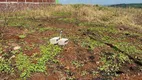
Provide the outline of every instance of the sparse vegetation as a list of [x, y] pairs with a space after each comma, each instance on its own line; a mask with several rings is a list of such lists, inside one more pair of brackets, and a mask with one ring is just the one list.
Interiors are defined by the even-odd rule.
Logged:
[[103, 74], [110, 76], [110, 75], [115, 76], [116, 76], [116, 72], [119, 71], [122, 66], [122, 64], [125, 64], [125, 62], [129, 63], [130, 61], [128, 57], [129, 56], [124, 55], [126, 54], [118, 53], [113, 53], [109, 52], [109, 53], [102, 54], [102, 58], [101, 59], [103, 63], [103, 65], [99, 67], [99, 69], [101, 72], [105, 72], [101, 75], [105, 75]]
[[10, 61], [8, 61], [1, 57], [0, 60], [0, 72], [12, 73], [13, 72], [13, 68], [9, 65], [11, 64]]
[[[22, 72], [20, 76], [20, 77], [25, 79], [30, 76], [31, 73], [34, 72], [46, 72], [46, 65], [47, 61], [52, 60], [53, 60], [53, 59], [61, 50], [62, 49], [57, 46], [51, 45], [47, 45], [49, 46], [41, 46], [40, 50], [41, 48], [41, 57], [34, 57], [34, 59], [31, 60], [30, 57], [29, 57], [25, 55], [23, 55], [23, 53], [18, 54], [16, 58], [16, 65], [19, 71]], [[35, 59], [36, 63], [33, 63], [31, 62]]]
[[19, 35], [19, 38], [25, 38], [27, 36], [25, 35]]
[[[142, 54], [141, 56], [142, 50], [142, 37], [141, 33], [142, 29], [141, 18], [142, 14], [142, 10], [138, 8], [118, 8], [96, 5], [42, 5], [38, 6], [32, 5], [28, 6], [26, 5], [21, 5], [26, 9], [20, 8], [22, 9], [14, 9], [14, 11], [0, 11], [0, 57], [0, 73], [6, 75], [12, 72], [16, 77], [10, 74], [8, 78], [13, 78], [13, 80], [22, 79], [28, 79], [33, 78], [35, 72], [36, 73], [46, 75], [46, 79], [47, 78], [52, 76], [53, 78], [57, 77], [61, 79], [71, 80], [80, 79], [100, 80], [115, 79], [115, 78], [120, 79], [126, 79], [127, 77], [134, 78], [138, 80], [142, 79], [141, 75], [142, 67]], [[47, 42], [52, 37], [59, 36], [59, 32], [62, 30], [63, 32], [63, 37], [69, 38], [69, 42], [66, 46], [62, 46], [52, 45]], [[19, 50], [14, 50], [14, 46], [19, 46], [22, 48]], [[120, 75], [123, 73], [125, 75]]]

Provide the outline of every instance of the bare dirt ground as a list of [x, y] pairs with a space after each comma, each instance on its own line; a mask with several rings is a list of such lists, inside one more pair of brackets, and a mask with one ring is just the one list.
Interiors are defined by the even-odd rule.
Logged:
[[[105, 80], [105, 78], [98, 74], [94, 76], [93, 73], [94, 70], [97, 70], [97, 67], [102, 64], [99, 62], [100, 58], [100, 54], [103, 50], [111, 48], [109, 46], [105, 48], [106, 47], [98, 47], [93, 50], [95, 51], [89, 51], [85, 48], [81, 47], [79, 44], [74, 42], [75, 41], [70, 40], [68, 45], [67, 43], [66, 47], [65, 45], [62, 52], [57, 56], [55, 58], [59, 61], [58, 64], [52, 63], [52, 62], [47, 64], [47, 69], [48, 75], [46, 75], [42, 73], [33, 73], [29, 79], [27, 80], [65, 80], [67, 76], [68, 77], [72, 77], [72, 75], [75, 79], [76, 80]], [[5, 28], [1, 27], [0, 31], [2, 36], [0, 38], [4, 40], [1, 42], [5, 52], [9, 52], [12, 48], [12, 47], [16, 45], [20, 45], [23, 49], [23, 53], [29, 56], [31, 56], [35, 53], [39, 53], [40, 51], [38, 45], [36, 48], [36, 46], [29, 50], [25, 50], [24, 51], [25, 46], [32, 46], [32, 44], [44, 44], [45, 40], [41, 40], [45, 37], [49, 37], [53, 35], [54, 34], [59, 33], [56, 31], [49, 31], [41, 32], [35, 31], [34, 33], [30, 33], [23, 39], [21, 39], [18, 35], [18, 34], [22, 34], [27, 32], [28, 34], [28, 30], [24, 29], [20, 29], [15, 27], [11, 27]], [[123, 72], [117, 72], [121, 75], [112, 79], [117, 80], [141, 80], [142, 78], [142, 73], [138, 71], [137, 70], [137, 64], [134, 63], [133, 65], [129, 64], [125, 64], [124, 67], [126, 69], [122, 69]], [[63, 30], [63, 34], [66, 36], [76, 35], [78, 36], [82, 36], [84, 32], [80, 32], [80, 28], [79, 27], [72, 24], [60, 24], [60, 26], [57, 22], [57, 24], [51, 24], [47, 26], [52, 26], [56, 28], [60, 28]], [[18, 76], [11, 76], [5, 75], [1, 73], [1, 77], [0, 75], [1, 80], [5, 80], [10, 79], [8, 80], [13, 80]], [[72, 62], [73, 61], [78, 62], [77, 64], [73, 65]], [[4, 47], [4, 46], [9, 46], [5, 48]], [[128, 70], [129, 70], [129, 72], [125, 71]], [[81, 41], [82, 40], [78, 41], [81, 42]], [[24, 43], [26, 44], [21, 44]], [[84, 70], [84, 75], [83, 73]]]

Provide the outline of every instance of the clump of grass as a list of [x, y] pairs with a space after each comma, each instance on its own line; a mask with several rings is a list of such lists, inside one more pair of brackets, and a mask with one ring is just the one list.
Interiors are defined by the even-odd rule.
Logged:
[[53, 30], [57, 30], [55, 28], [49, 27], [43, 27], [38, 29], [40, 30], [38, 31], [42, 32], [50, 30], [50, 31]]
[[97, 26], [101, 26], [103, 25], [99, 23], [89, 22], [81, 22], [77, 24], [80, 26], [85, 26], [90, 27], [88, 26], [93, 27]]
[[69, 12], [54, 12], [52, 15], [56, 17], [66, 17], [71, 16], [71, 13]]
[[77, 23], [79, 21], [77, 19], [73, 18], [59, 18], [58, 21], [61, 21], [67, 23]]

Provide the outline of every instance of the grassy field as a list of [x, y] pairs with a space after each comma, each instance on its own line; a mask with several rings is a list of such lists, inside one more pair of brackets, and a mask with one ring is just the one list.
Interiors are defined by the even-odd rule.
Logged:
[[[22, 5], [18, 7], [14, 5], [9, 5], [6, 7], [0, 8], [0, 79], [9, 80], [56, 80], [134, 80], [142, 80], [142, 18], [142, 9], [134, 8], [119, 8], [107, 7], [96, 5], [43, 5]], [[70, 43], [64, 46], [53, 45], [49, 43], [49, 39], [53, 37], [59, 36], [60, 31], [63, 31], [63, 37], [68, 38]]]

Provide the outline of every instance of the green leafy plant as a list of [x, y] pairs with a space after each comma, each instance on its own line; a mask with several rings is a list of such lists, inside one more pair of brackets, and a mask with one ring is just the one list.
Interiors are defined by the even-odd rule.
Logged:
[[88, 74], [90, 74], [86, 71], [82, 71], [81, 75], [84, 76]]
[[104, 72], [105, 73], [107, 74], [105, 75], [115, 75], [118, 70], [119, 72], [120, 67], [121, 69], [122, 64], [124, 64], [126, 62], [130, 62], [129, 58], [127, 57], [129, 56], [127, 56], [122, 53], [104, 53], [106, 54], [102, 54], [102, 56], [101, 60], [103, 63], [103, 65], [99, 67], [99, 70]]
[[142, 53], [142, 50], [137, 49], [137, 47], [132, 45], [132, 44], [125, 42], [119, 42], [115, 44], [116, 46], [117, 47], [123, 51], [128, 54], [135, 54], [138, 53], [136, 54], [140, 53], [138, 54]]
[[13, 69], [10, 65], [10, 61], [6, 61], [4, 58], [0, 58], [0, 72], [4, 72], [9, 73], [13, 72]]
[[89, 47], [90, 50], [92, 50], [96, 47], [100, 47], [105, 45], [104, 44], [98, 41], [88, 38], [86, 38], [84, 42], [81, 43], [81, 46], [84, 47]]
[[72, 61], [72, 64], [76, 66], [76, 68], [83, 66], [85, 64], [83, 64], [78, 61]]
[[18, 54], [16, 57], [16, 65], [19, 71], [21, 72], [20, 77], [25, 79], [30, 76], [31, 73], [34, 72], [46, 72], [46, 64], [49, 60], [53, 60], [53, 59], [61, 50], [62, 49], [58, 46], [49, 44], [50, 45], [44, 46], [40, 46], [41, 52], [41, 56], [36, 58], [37, 62], [38, 63], [32, 63], [33, 60], [29, 58], [31, 57], [25, 55], [22, 53]]
[[24, 77], [28, 76], [29, 77], [30, 72], [29, 67], [31, 64], [31, 63], [28, 56], [24, 55], [22, 54], [24, 53], [21, 53], [17, 55], [16, 58], [16, 65], [18, 69], [18, 70], [22, 72], [20, 76], [21, 77], [23, 78]]
[[24, 38], [27, 36], [23, 34], [18, 36], [20, 37], [19, 38], [23, 39]]
[[39, 58], [38, 63], [42, 64], [46, 64], [44, 63], [50, 59], [53, 59], [55, 55], [56, 56], [61, 50], [61, 48], [59, 46], [50, 44], [47, 46], [40, 46], [41, 51], [42, 55], [42, 56], [43, 57]]
[[42, 32], [50, 30], [56, 30], [56, 29], [49, 27], [42, 27], [44, 28], [40, 28], [39, 31]]

